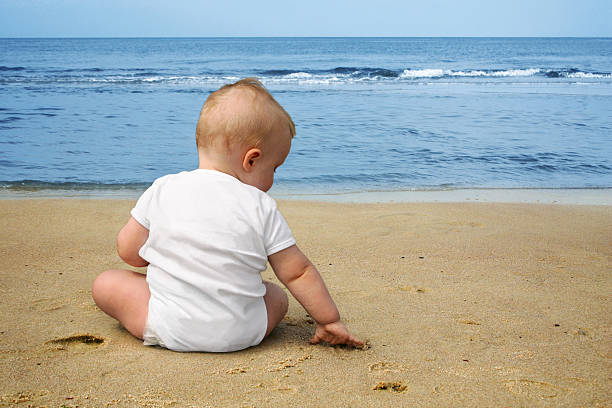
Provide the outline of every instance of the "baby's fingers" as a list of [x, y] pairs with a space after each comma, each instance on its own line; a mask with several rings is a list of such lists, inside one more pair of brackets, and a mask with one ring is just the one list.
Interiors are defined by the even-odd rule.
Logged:
[[352, 335], [350, 335], [350, 336], [346, 343], [348, 345], [350, 345], [354, 347], [361, 347], [365, 344], [361, 340]]
[[324, 329], [318, 328], [317, 329], [314, 335], [310, 340], [311, 345], [312, 344], [319, 344], [321, 341], [326, 342], [332, 344], [337, 344], [332, 342], [338, 337]]
[[341, 344], [354, 347], [358, 347], [363, 346], [363, 342], [349, 333], [345, 333], [347, 334], [338, 335], [334, 335], [331, 340], [332, 341], [328, 341], [330, 344], [335, 345]]
[[347, 335], [339, 335], [330, 333], [326, 333], [320, 334], [316, 333], [310, 340], [310, 344], [318, 344], [323, 341], [332, 345], [340, 345], [342, 344], [355, 347], [359, 347], [363, 346], [363, 342], [357, 338], [349, 334]]
[[315, 334], [309, 341], [310, 344], [318, 344], [320, 343], [322, 339], [318, 334], [319, 333], [315, 333]]

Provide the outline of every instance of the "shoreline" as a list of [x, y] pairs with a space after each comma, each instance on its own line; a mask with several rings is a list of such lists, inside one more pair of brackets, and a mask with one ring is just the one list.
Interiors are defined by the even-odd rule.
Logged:
[[[612, 205], [612, 188], [454, 188], [450, 189], [426, 189], [378, 191], [364, 191], [309, 193], [296, 193], [277, 191], [272, 190], [269, 194], [276, 200], [348, 203], [452, 203], [471, 202], [494, 203], [548, 204], [565, 205], [599, 205], [608, 206]], [[6, 189], [0, 192], [0, 200], [61, 199], [122, 200], [137, 200], [145, 189], [133, 188], [68, 189], [54, 189], [36, 188], [34, 189]]]
[[580, 205], [612, 205], [612, 188], [577, 188], [573, 189], [525, 188], [457, 188], [459, 189], [376, 191], [337, 193], [305, 194], [277, 194], [272, 196], [278, 199], [346, 203], [456, 203], [467, 202], [502, 203]]

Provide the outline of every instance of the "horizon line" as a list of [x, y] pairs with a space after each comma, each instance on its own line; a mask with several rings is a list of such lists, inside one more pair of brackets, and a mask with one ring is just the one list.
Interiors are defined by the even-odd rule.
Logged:
[[364, 36], [349, 35], [343, 36], [314, 36], [308, 35], [286, 36], [271, 36], [247, 35], [201, 36], [181, 35], [171, 36], [153, 36], [42, 36], [0, 36], [0, 39], [176, 39], [180, 38], [189, 39], [216, 39], [239, 38], [264, 38], [268, 39], [281, 38], [373, 38], [450, 38], [455, 39], [464, 38], [468, 39], [485, 38], [508, 39], [550, 38], [599, 39], [611, 39], [612, 35], [608, 36], [557, 36], [551, 35], [529, 36], [472, 36], [468, 35], [462, 36], [445, 36], [427, 35], [405, 36], [386, 36], [382, 35]]

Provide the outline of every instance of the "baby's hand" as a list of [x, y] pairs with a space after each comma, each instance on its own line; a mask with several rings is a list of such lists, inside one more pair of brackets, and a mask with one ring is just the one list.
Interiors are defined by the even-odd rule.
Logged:
[[314, 335], [310, 340], [310, 344], [318, 344], [321, 340], [333, 345], [344, 344], [356, 347], [363, 346], [364, 343], [360, 340], [352, 335], [341, 321], [334, 322], [323, 325], [317, 324], [316, 330]]

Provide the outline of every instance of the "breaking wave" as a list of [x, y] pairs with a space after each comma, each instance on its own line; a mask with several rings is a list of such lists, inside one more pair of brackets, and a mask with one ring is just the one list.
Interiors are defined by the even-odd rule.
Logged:
[[606, 81], [612, 79], [611, 72], [586, 71], [575, 68], [537, 68], [479, 69], [409, 68], [395, 69], [380, 67], [346, 67], [342, 66], [329, 69], [277, 69], [225, 72], [221, 71], [173, 72], [164, 69], [144, 68], [118, 68], [110, 69], [95, 67], [82, 68], [52, 69], [47, 70], [36, 68], [0, 66], [0, 84], [26, 84], [31, 85], [54, 84], [82, 84], [86, 85], [107, 84], [141, 84], [192, 85], [226, 83], [247, 76], [257, 76], [265, 83], [330, 84], [369, 82], [411, 82], [445, 80], [454, 81], [481, 81], [504, 79], [510, 80], [526, 78], [537, 81], [571, 80], [580, 79], [595, 81], [601, 80]]

